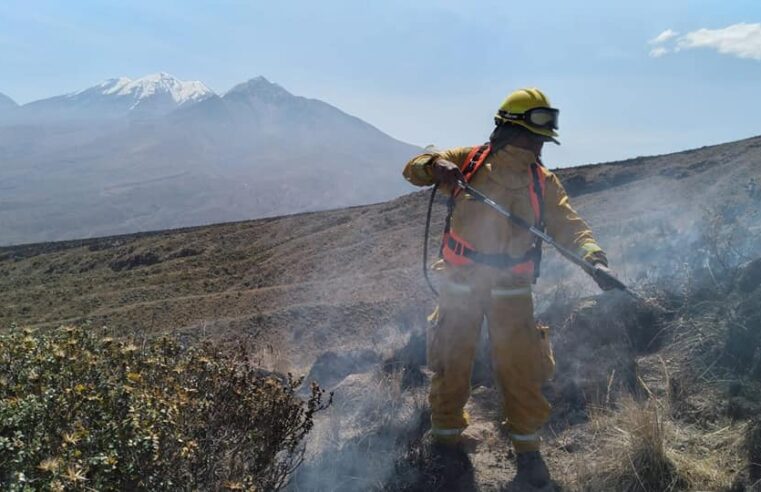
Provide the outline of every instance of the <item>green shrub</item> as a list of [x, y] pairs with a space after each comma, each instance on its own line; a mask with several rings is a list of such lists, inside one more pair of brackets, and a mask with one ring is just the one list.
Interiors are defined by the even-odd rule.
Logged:
[[276, 490], [283, 487], [304, 456], [304, 438], [312, 427], [315, 413], [331, 404], [315, 383], [306, 401], [299, 399], [295, 392], [301, 381], [289, 377], [279, 378], [255, 369], [242, 350], [232, 356], [206, 343], [186, 349], [170, 337], [141, 341], [105, 338], [88, 329], [65, 327], [42, 334], [14, 328], [0, 336], [0, 489], [11, 490]]

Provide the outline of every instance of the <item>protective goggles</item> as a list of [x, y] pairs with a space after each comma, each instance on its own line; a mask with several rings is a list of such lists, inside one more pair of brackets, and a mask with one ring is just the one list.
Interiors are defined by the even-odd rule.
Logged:
[[523, 113], [511, 113], [500, 110], [497, 115], [506, 121], [522, 121], [534, 127], [549, 130], [558, 129], [559, 110], [552, 108], [545, 108], [541, 107], [528, 110]]

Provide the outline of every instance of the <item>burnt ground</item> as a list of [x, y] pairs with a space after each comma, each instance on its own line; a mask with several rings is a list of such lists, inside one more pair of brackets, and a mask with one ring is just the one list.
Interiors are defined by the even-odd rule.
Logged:
[[[150, 335], [177, 331], [191, 340], [208, 337], [228, 344], [247, 338], [258, 350], [260, 364], [268, 369], [314, 376], [336, 390], [335, 416], [314, 434], [312, 462], [294, 488], [326, 490], [317, 485], [329, 479], [330, 489], [356, 490], [356, 484], [382, 488], [389, 473], [410, 471], [394, 459], [400, 447], [413, 446], [424, 406], [425, 372], [420, 366], [420, 343], [426, 315], [435, 303], [421, 276], [420, 255], [427, 194], [423, 191], [376, 205], [211, 226], [84, 240], [0, 248], [0, 324], [42, 328], [85, 322], [107, 326], [116, 334]], [[745, 191], [751, 175], [761, 182], [761, 137], [751, 139], [679, 153], [557, 171], [576, 207], [590, 223], [621, 278], [648, 292], [655, 286], [668, 290], [682, 307], [693, 285], [719, 285], [734, 267], [756, 256], [761, 232], [761, 197]], [[602, 436], [593, 426], [613, 418], [604, 411], [622, 395], [650, 394], [662, 399], [678, 390], [685, 396], [674, 404], [675, 411], [694, 416], [731, 390], [729, 411], [693, 425], [744, 422], [755, 407], [745, 385], [714, 389], [714, 379], [696, 394], [694, 377], [721, 379], [717, 367], [733, 370], [757, 363], [755, 351], [733, 366], [708, 362], [705, 374], [679, 374], [684, 355], [673, 347], [696, 342], [677, 330], [652, 342], [659, 329], [638, 319], [638, 311], [623, 315], [616, 296], [589, 297], [597, 291], [593, 283], [549, 251], [536, 290], [537, 314], [551, 326], [558, 360], [558, 378], [547, 388], [557, 410], [548, 431], [550, 465], [572, 488], [579, 485], [581, 469], [574, 456], [606, 449], [592, 438]], [[498, 399], [490, 385], [487, 361], [478, 365], [470, 409], [475, 421], [470, 431], [483, 442], [472, 456], [474, 486], [491, 491], [511, 475], [510, 453], [498, 431]], [[338, 456], [342, 449], [356, 460], [358, 441], [369, 458], [346, 468], [325, 461], [324, 449]], [[759, 328], [751, 322], [751, 328], [721, 326], [737, 340]], [[733, 313], [742, 317], [752, 310], [753, 303], [737, 301]], [[724, 425], [694, 431], [696, 435], [727, 432]], [[444, 206], [437, 204], [434, 230], [439, 234]], [[316, 463], [334, 467], [328, 475]], [[367, 401], [368, 384], [375, 397]]]

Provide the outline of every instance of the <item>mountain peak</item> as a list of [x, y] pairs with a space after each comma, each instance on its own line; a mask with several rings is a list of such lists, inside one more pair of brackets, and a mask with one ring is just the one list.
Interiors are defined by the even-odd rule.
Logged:
[[178, 105], [202, 100], [214, 95], [213, 91], [200, 81], [183, 81], [165, 72], [153, 73], [134, 80], [124, 77], [109, 79], [95, 86], [76, 93], [70, 94], [69, 97], [75, 97], [85, 94], [94, 94], [105, 96], [125, 97], [133, 100], [133, 108], [150, 98], [157, 97], [169, 97]]
[[18, 105], [14, 100], [2, 93], [0, 93], [0, 108], [14, 108], [18, 106]]
[[258, 76], [245, 82], [238, 84], [228, 91], [224, 96], [239, 94], [249, 96], [255, 96], [268, 99], [276, 99], [280, 98], [293, 97], [293, 95], [278, 84], [271, 82], [263, 76]]
[[119, 79], [119, 83], [113, 88], [104, 93], [108, 94], [127, 95], [133, 96], [138, 101], [158, 94], [168, 94], [176, 103], [181, 105], [187, 102], [199, 101], [215, 94], [201, 81], [182, 81], [165, 72], [154, 73], [132, 81], [128, 79]]

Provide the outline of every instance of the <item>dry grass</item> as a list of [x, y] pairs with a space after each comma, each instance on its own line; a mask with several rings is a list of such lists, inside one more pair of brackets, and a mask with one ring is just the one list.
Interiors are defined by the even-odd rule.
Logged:
[[[707, 262], [686, 269], [676, 282], [655, 282], [656, 291], [671, 285], [678, 287], [672, 294], [661, 296], [668, 313], [663, 324], [662, 344], [654, 347], [656, 353], [648, 353], [649, 345], [637, 352], [637, 367], [646, 371], [638, 376], [639, 401], [633, 398], [614, 399], [586, 398], [589, 422], [555, 437], [555, 448], [549, 451], [556, 473], [570, 490], [668, 491], [673, 490], [761, 490], [761, 424], [756, 420], [761, 404], [758, 382], [761, 339], [757, 328], [761, 319], [761, 278], [759, 260], [741, 263], [742, 256], [726, 242], [717, 242], [718, 233], [709, 229], [705, 235], [713, 240]], [[663, 374], [658, 368], [658, 359], [663, 367]]]
[[594, 491], [602, 490], [633, 491], [724, 490], [731, 487], [738, 471], [743, 468], [743, 446], [744, 424], [733, 425], [728, 423], [713, 431], [686, 425], [670, 418], [668, 409], [654, 398], [639, 402], [631, 398], [621, 400], [616, 408], [598, 409], [591, 412], [588, 432], [592, 434], [592, 444], [582, 453], [575, 455], [566, 485], [573, 490]]
[[595, 459], [587, 462], [591, 465], [582, 476], [580, 481], [583, 490], [602, 490], [645, 491], [658, 490], [667, 491], [684, 489], [685, 480], [678, 472], [667, 450], [666, 441], [667, 426], [662, 411], [653, 400], [642, 404], [630, 399], [621, 401], [620, 408], [615, 412], [602, 412], [592, 417], [592, 426], [595, 432], [600, 438], [601, 446], [595, 454]]

